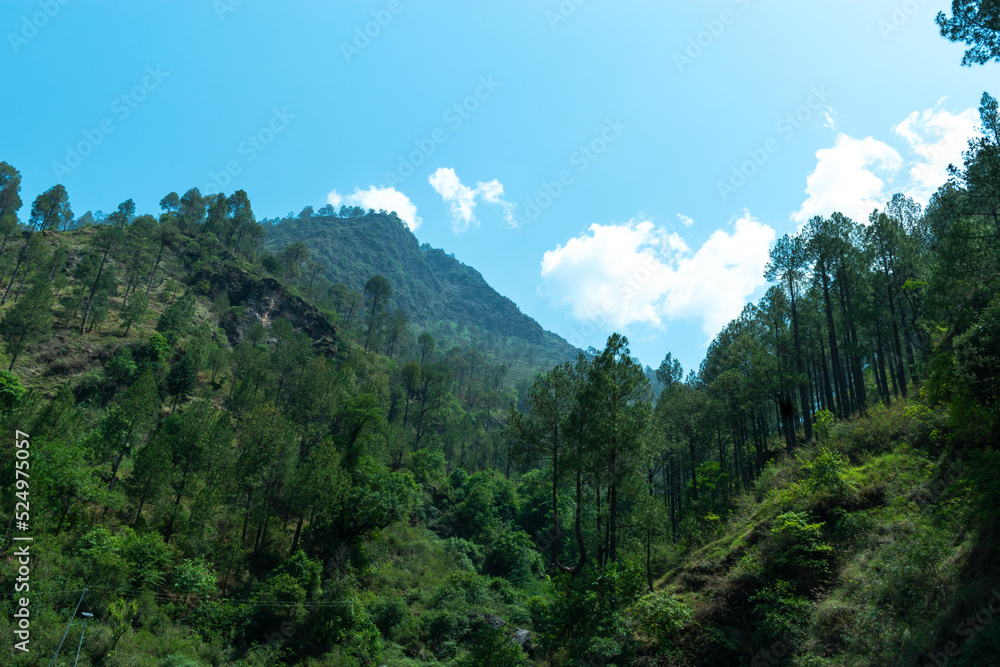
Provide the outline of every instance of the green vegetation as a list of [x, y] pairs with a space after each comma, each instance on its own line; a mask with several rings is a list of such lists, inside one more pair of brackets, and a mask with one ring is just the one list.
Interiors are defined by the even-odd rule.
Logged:
[[[9, 664], [37, 665], [54, 651], [79, 599], [93, 616], [81, 654], [81, 665], [524, 666], [881, 665], [991, 665], [1000, 647], [1000, 435], [1000, 225], [1000, 113], [995, 99], [982, 96], [982, 132], [925, 211], [901, 194], [861, 225], [836, 212], [777, 242], [766, 273], [775, 285], [716, 336], [700, 368], [687, 374], [669, 353], [655, 373], [632, 358], [625, 336], [611, 335], [604, 349], [568, 360], [565, 347], [487, 290], [478, 275], [437, 251], [419, 248], [392, 214], [328, 209], [268, 228], [256, 222], [247, 193], [204, 197], [196, 190], [164, 196], [160, 218], [137, 214], [130, 199], [105, 218], [87, 214], [74, 223], [67, 190], [57, 185], [35, 198], [27, 224], [20, 224], [20, 173], [0, 162], [0, 326], [6, 370], [0, 370], [0, 429], [30, 435], [30, 479], [1, 500], [8, 527], [0, 551], [0, 584], [9, 592], [19, 575], [12, 549], [18, 507], [30, 497], [32, 654], [12, 653]], [[13, 637], [16, 594], [0, 595], [0, 636]], [[0, 474], [8, 481], [24, 468], [13, 447], [0, 448]], [[978, 8], [955, 3], [958, 37], [980, 39], [961, 27]]]

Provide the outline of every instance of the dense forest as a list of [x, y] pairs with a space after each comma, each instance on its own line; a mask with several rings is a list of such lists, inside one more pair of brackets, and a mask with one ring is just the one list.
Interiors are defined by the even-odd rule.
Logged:
[[[196, 189], [164, 196], [157, 216], [138, 212], [130, 199], [110, 214], [74, 215], [62, 184], [36, 195], [22, 221], [21, 173], [0, 162], [0, 422], [8, 444], [0, 449], [4, 538], [0, 548], [0, 632], [6, 665], [70, 664], [79, 641], [79, 665], [182, 667], [209, 665], [397, 666], [658, 665], [988, 665], [1000, 649], [1000, 453], [1000, 111], [995, 97], [982, 95], [979, 134], [925, 209], [901, 193], [860, 222], [833, 211], [776, 242], [765, 274], [772, 288], [717, 334], [699, 368], [686, 371], [668, 352], [656, 371], [641, 366], [618, 333], [601, 349], [560, 359], [551, 337], [541, 349], [503, 327], [462, 328], [452, 314], [412, 312], [425, 285], [336, 265], [337, 253], [304, 241], [357, 223], [402, 225], [388, 211], [304, 211], [297, 221], [257, 221], [247, 192], [204, 196]], [[938, 17], [946, 37], [974, 42], [970, 63], [1000, 57], [995, 37], [956, 2], [955, 18]], [[19, 612], [29, 608], [31, 653], [18, 650]]]

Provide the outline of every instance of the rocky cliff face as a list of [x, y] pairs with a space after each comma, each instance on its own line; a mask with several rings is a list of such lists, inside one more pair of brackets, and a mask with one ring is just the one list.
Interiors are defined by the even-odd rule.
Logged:
[[256, 323], [261, 323], [266, 326], [278, 318], [287, 318], [296, 330], [306, 333], [314, 340], [314, 349], [329, 357], [335, 355], [340, 347], [337, 329], [328, 321], [318, 309], [298, 297], [287, 292], [279, 282], [271, 278], [257, 278], [233, 268], [206, 272], [198, 278], [209, 283], [209, 297], [214, 299], [221, 294], [227, 294], [231, 305], [241, 308], [220, 316], [220, 325], [226, 332], [231, 344], [235, 345], [243, 336], [247, 328]]

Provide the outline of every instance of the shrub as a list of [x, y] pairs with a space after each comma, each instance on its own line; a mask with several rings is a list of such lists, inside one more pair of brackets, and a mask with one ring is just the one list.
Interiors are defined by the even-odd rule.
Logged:
[[134, 376], [136, 371], [137, 366], [132, 357], [131, 351], [127, 348], [121, 348], [109, 362], [106, 366], [105, 371], [108, 380], [113, 383], [119, 386], [124, 386], [128, 384]]
[[796, 588], [794, 583], [784, 580], [777, 580], [773, 586], [767, 587], [749, 598], [758, 621], [756, 628], [760, 640], [764, 643], [771, 643], [785, 636], [794, 637], [801, 635], [808, 621], [807, 610], [810, 604], [806, 598], [796, 595]]
[[165, 361], [169, 359], [173, 356], [173, 349], [163, 335], [159, 333], [153, 333], [145, 349], [146, 355], [151, 361]]
[[773, 538], [773, 546], [775, 550], [774, 562], [779, 565], [805, 568], [817, 572], [827, 572], [830, 566], [829, 562], [833, 548], [821, 540], [821, 531], [823, 523], [808, 523], [808, 515], [803, 512], [786, 512], [775, 518], [771, 531]]
[[851, 488], [845, 477], [849, 468], [849, 460], [840, 452], [821, 447], [816, 457], [802, 466], [802, 470], [809, 475], [808, 486], [812, 491], [830, 492], [841, 495]]
[[573, 658], [583, 658], [597, 653], [620, 665], [630, 664], [637, 650], [634, 634], [626, 622], [625, 610], [639, 598], [645, 586], [644, 569], [630, 561], [621, 561], [602, 567], [591, 561], [576, 578], [563, 574], [557, 579], [552, 599], [547, 601], [536, 597], [529, 600], [529, 609], [541, 648], [551, 656], [563, 649]]
[[955, 363], [957, 376], [977, 400], [986, 405], [990, 405], [1000, 400], [1000, 299], [995, 299], [991, 305], [983, 312], [978, 322], [955, 340]]
[[834, 414], [828, 410], [818, 410], [815, 414], [815, 428], [819, 437], [823, 440], [829, 440], [831, 429], [834, 422]]
[[632, 614], [638, 622], [641, 630], [646, 634], [657, 639], [661, 645], [676, 638], [680, 628], [692, 618], [691, 609], [681, 602], [674, 596], [664, 591], [658, 591], [644, 595], [632, 609]]
[[495, 629], [487, 625], [483, 625], [474, 633], [472, 642], [473, 650], [465, 659], [459, 662], [460, 667], [526, 667], [529, 663], [527, 658], [520, 646], [515, 643], [500, 629]]
[[0, 409], [8, 411], [12, 409], [19, 402], [26, 392], [18, 377], [13, 373], [6, 370], [0, 370]]
[[370, 605], [369, 612], [373, 622], [384, 637], [388, 638], [397, 627], [411, 615], [409, 608], [400, 597], [385, 597], [378, 599]]
[[173, 587], [175, 591], [182, 594], [209, 595], [216, 591], [217, 581], [217, 576], [209, 564], [203, 558], [199, 557], [195, 559], [184, 559], [175, 569], [173, 575]]
[[544, 569], [544, 565], [540, 555], [533, 547], [530, 537], [522, 531], [507, 531], [499, 534], [492, 544], [492, 548], [485, 560], [483, 567], [484, 573], [493, 576], [504, 577], [516, 584], [525, 583], [533, 577], [540, 576]]

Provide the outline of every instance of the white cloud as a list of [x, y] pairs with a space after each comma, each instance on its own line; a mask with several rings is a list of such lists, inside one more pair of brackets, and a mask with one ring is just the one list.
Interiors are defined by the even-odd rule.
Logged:
[[435, 190], [450, 206], [453, 228], [456, 233], [466, 231], [474, 224], [479, 224], [475, 214], [478, 198], [490, 204], [500, 205], [504, 210], [504, 218], [510, 226], [515, 227], [516, 223], [513, 213], [514, 205], [504, 200], [504, 187], [497, 179], [487, 182], [478, 182], [476, 188], [471, 188], [463, 184], [453, 168], [441, 168], [429, 177], [429, 183]]
[[338, 209], [341, 205], [358, 206], [367, 209], [395, 211], [399, 217], [408, 227], [412, 231], [416, 231], [422, 223], [422, 219], [417, 215], [417, 209], [407, 196], [391, 187], [381, 188], [372, 185], [367, 191], [356, 187], [353, 193], [348, 195], [341, 195], [335, 189], [327, 195], [327, 202]]
[[690, 227], [694, 225], [694, 220], [690, 217], [686, 216], [682, 214], [677, 214], [677, 216], [685, 227]]
[[[793, 220], [801, 225], [815, 215], [828, 216], [837, 210], [859, 222], [867, 222], [871, 211], [882, 206], [897, 192], [903, 192], [925, 206], [936, 190], [947, 181], [947, 165], [960, 163], [969, 139], [976, 135], [977, 114], [974, 108], [955, 114], [941, 108], [942, 99], [934, 108], [912, 113], [892, 129], [893, 133], [904, 142], [908, 153], [906, 158], [886, 142], [870, 137], [861, 140], [843, 133], [838, 133], [834, 146], [817, 151], [817, 166], [807, 179], [806, 200], [792, 216]], [[833, 127], [831, 117], [827, 126]]]
[[937, 189], [948, 180], [947, 167], [951, 164], [961, 164], [962, 152], [967, 148], [969, 139], [977, 135], [978, 114], [971, 108], [956, 115], [940, 108], [940, 101], [938, 107], [920, 112], [913, 112], [894, 128], [894, 132], [908, 143], [912, 152], [918, 158], [910, 165], [908, 174], [910, 182], [908, 192], [913, 198], [925, 204]]
[[704, 333], [710, 338], [741, 312], [749, 296], [765, 282], [762, 275], [775, 234], [773, 229], [754, 219], [748, 213], [734, 223], [732, 230], [718, 229], [694, 254], [678, 234], [672, 234], [648, 221], [631, 221], [624, 224], [592, 225], [587, 232], [544, 254], [542, 262], [543, 292], [555, 303], [569, 308], [576, 319], [598, 323], [609, 328], [622, 329], [633, 323], [643, 323], [662, 328], [664, 319], [691, 317], [700, 319]]
[[903, 161], [898, 152], [887, 144], [871, 137], [861, 140], [839, 133], [834, 147], [817, 151], [817, 168], [808, 176], [806, 192], [809, 197], [792, 217], [794, 221], [802, 225], [815, 215], [828, 216], [837, 210], [857, 221], [867, 221], [871, 211], [886, 202], [886, 179], [890, 179], [901, 168]]
[[675, 277], [675, 286], [668, 293], [665, 311], [673, 317], [687, 316], [700, 318], [705, 335], [713, 336], [729, 322], [739, 316], [752, 293], [767, 282], [762, 276], [769, 257], [769, 250], [776, 237], [775, 230], [746, 214], [735, 222], [733, 233], [717, 229], [693, 256], [684, 257], [679, 261]]

